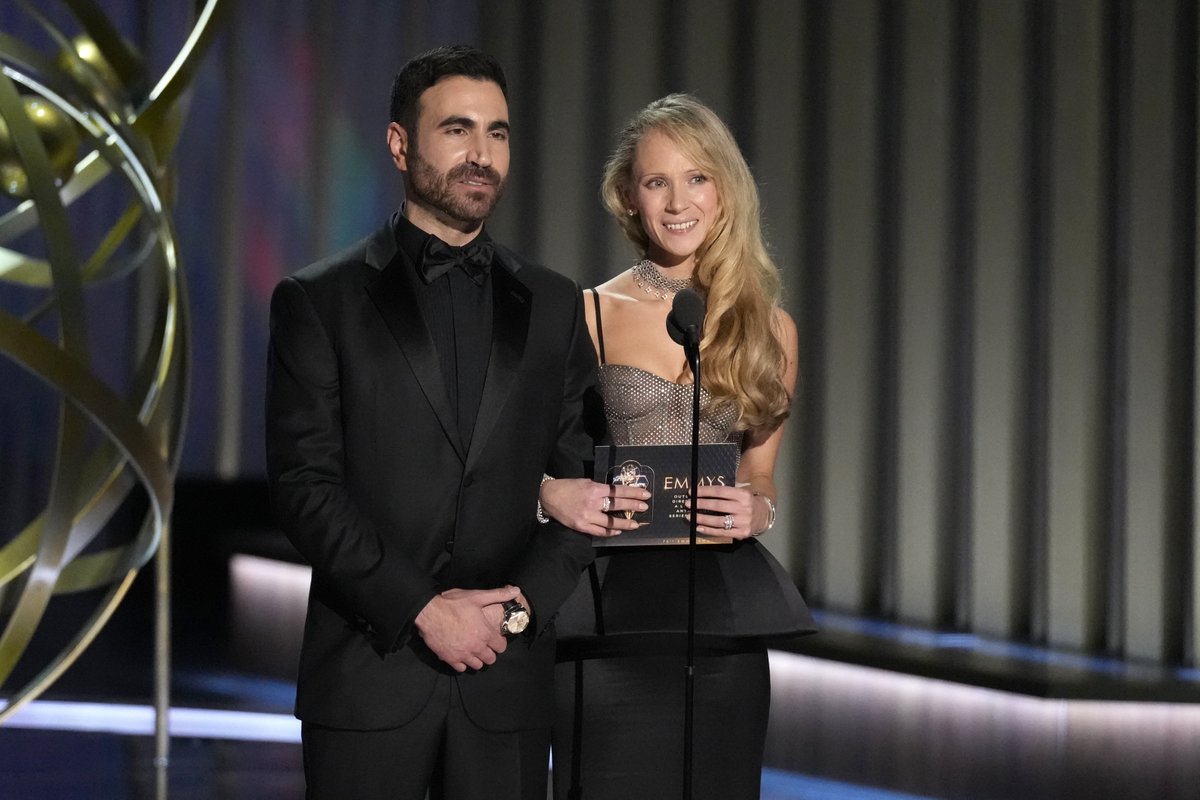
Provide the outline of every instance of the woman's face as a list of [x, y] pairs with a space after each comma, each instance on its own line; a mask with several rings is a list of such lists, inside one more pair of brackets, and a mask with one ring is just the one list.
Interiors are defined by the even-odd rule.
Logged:
[[637, 146], [631, 172], [630, 207], [636, 210], [649, 240], [649, 258], [662, 267], [694, 266], [695, 253], [705, 239], [719, 209], [719, 200], [717, 188], [711, 177], [697, 166], [672, 139], [658, 131], [652, 131], [643, 137]]

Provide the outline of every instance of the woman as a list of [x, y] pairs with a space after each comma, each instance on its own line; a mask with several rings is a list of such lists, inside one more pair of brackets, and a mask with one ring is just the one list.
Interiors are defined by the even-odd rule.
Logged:
[[[693, 286], [707, 302], [701, 345], [701, 441], [740, 443], [736, 486], [706, 486], [696, 492], [698, 534], [731, 537], [733, 544], [702, 546], [697, 553], [696, 656], [692, 774], [694, 798], [758, 798], [770, 691], [766, 641], [813, 631], [811, 616], [787, 574], [754, 538], [771, 529], [776, 515], [774, 468], [796, 378], [797, 340], [795, 324], [779, 304], [779, 278], [762, 239], [757, 189], [730, 131], [711, 110], [689, 95], [671, 95], [650, 104], [630, 121], [606, 167], [601, 196], [642, 258], [634, 266], [586, 295], [587, 322], [601, 363], [600, 381], [609, 436], [615, 445], [690, 443], [691, 374], [682, 349], [667, 335], [665, 324], [675, 292]], [[566, 797], [572, 784], [583, 784], [585, 798], [677, 797], [683, 781], [684, 647], [687, 619], [687, 549], [644, 547], [604, 550], [560, 615], [554, 774], [556, 797]], [[618, 536], [630, 527], [624, 516], [605, 513], [644, 506], [643, 499], [585, 480], [552, 480], [542, 484], [543, 511], [576, 529], [599, 536]]]

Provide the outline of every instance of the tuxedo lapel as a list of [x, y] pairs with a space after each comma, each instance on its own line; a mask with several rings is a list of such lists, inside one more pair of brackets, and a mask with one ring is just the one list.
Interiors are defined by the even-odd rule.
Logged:
[[530, 322], [530, 296], [527, 288], [503, 265], [491, 270], [493, 278], [493, 336], [485, 382], [471, 442], [468, 463], [477, 459], [492, 431], [514, 385], [525, 348]]
[[[368, 294], [401, 350], [446, 435], [461, 459], [466, 459], [454, 411], [451, 406], [436, 349], [417, 300], [416, 270], [405, 255], [394, 247], [390, 259], [385, 263], [374, 263], [382, 269], [377, 279], [366, 287]], [[381, 259], [386, 253], [368, 249], [368, 261], [372, 261], [372, 254]], [[382, 233], [392, 236], [390, 229]]]

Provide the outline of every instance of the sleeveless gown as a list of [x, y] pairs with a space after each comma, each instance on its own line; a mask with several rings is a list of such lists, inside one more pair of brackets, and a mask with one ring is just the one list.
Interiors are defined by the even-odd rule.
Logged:
[[[559, 646], [554, 737], [554, 791], [556, 800], [628, 800], [680, 796], [683, 784], [683, 762], [688, 562], [686, 547], [639, 547], [598, 549], [596, 562], [556, 618]], [[758, 798], [770, 696], [766, 644], [815, 631], [811, 615], [787, 572], [758, 541], [751, 539], [727, 545], [702, 545], [696, 553], [696, 610], [692, 778], [693, 800], [737, 800]], [[609, 436], [613, 444], [689, 444], [692, 385], [680, 385], [631, 366], [606, 363], [598, 299], [596, 315], [601, 364], [599, 378]], [[711, 409], [701, 389], [701, 442], [740, 441], [734, 409]], [[582, 787], [582, 795], [572, 795], [571, 787]]]

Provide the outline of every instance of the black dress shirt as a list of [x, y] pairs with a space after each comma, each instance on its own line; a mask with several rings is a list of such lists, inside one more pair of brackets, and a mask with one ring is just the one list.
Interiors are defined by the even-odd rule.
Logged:
[[[418, 271], [418, 299], [439, 357], [444, 381], [452, 407], [456, 409], [459, 432], [464, 448], [469, 447], [481, 399], [491, 347], [493, 310], [492, 305], [492, 281], [489, 274], [479, 285], [464, 269], [454, 268], [427, 283], [420, 270], [427, 241], [432, 235], [418, 228], [405, 218], [402, 213], [396, 213], [394, 226], [398, 246]], [[478, 237], [487, 237], [487, 232], [481, 232]]]

